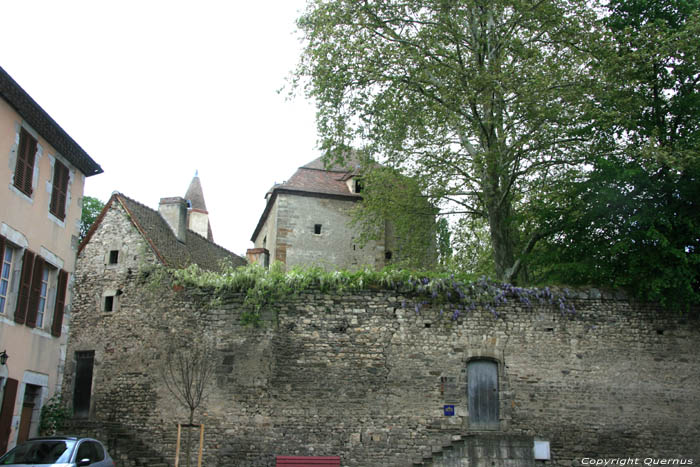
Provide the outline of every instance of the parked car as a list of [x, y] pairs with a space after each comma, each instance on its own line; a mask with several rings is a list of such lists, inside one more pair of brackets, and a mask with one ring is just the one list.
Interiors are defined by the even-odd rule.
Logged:
[[116, 467], [114, 462], [101, 442], [94, 439], [74, 437], [51, 437], [49, 438], [34, 438], [18, 445], [0, 458], [0, 466], [41, 466], [64, 467], [79, 467], [83, 466], [98, 467]]

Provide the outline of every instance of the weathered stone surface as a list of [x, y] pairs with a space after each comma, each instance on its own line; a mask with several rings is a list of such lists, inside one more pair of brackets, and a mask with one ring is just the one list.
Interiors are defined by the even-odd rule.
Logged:
[[[437, 307], [426, 305], [416, 314], [411, 297], [381, 291], [340, 294], [311, 292], [276, 303], [265, 314], [269, 319], [261, 329], [240, 326], [244, 297], [234, 293], [213, 305], [206, 290], [175, 290], [165, 281], [148, 286], [140, 271], [154, 262], [137, 233], [105, 218], [110, 227], [94, 237], [79, 260], [64, 390], [71, 401], [75, 350], [95, 350], [92, 407], [92, 419], [120, 423], [154, 449], [173, 460], [176, 422], [187, 422], [187, 415], [163, 385], [158, 371], [169, 344], [204, 335], [215, 342], [217, 368], [207, 399], [195, 419], [205, 425], [204, 466], [272, 466], [276, 455], [340, 455], [344, 466], [408, 466], [452, 442], [453, 436], [470, 433], [467, 399], [467, 362], [475, 357], [498, 361], [499, 432], [551, 441], [552, 465], [579, 465], [582, 457], [680, 457], [700, 459], [700, 404], [700, 331], [697, 320], [624, 300], [584, 293], [572, 299], [578, 313], [565, 316], [548, 305], [526, 307], [511, 301], [499, 309], [499, 319], [485, 309], [467, 313], [453, 321]], [[118, 310], [103, 312], [96, 302], [106, 288], [122, 290]], [[104, 266], [104, 254], [117, 242], [130, 252], [118, 266]], [[456, 415], [444, 416], [446, 380]], [[502, 465], [517, 465], [514, 459], [503, 459]]]

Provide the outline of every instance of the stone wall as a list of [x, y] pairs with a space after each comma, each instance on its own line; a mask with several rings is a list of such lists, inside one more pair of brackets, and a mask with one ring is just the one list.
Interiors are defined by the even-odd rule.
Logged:
[[[358, 243], [356, 229], [350, 225], [351, 216], [350, 211], [356, 205], [356, 201], [314, 196], [303, 196], [283, 193], [277, 196], [276, 248], [272, 258], [283, 262], [289, 267], [298, 265], [319, 266], [328, 269], [355, 269], [366, 266], [381, 267], [385, 264], [384, 253], [384, 242], [369, 241], [363, 248]], [[314, 233], [315, 224], [321, 224], [321, 234]]]
[[[466, 365], [471, 359], [486, 358], [498, 362], [499, 431], [551, 442], [552, 465], [579, 465], [582, 457], [689, 457], [700, 463], [700, 404], [699, 320], [591, 291], [571, 300], [578, 313], [564, 316], [550, 305], [522, 306], [513, 301], [499, 308], [498, 315], [479, 309], [453, 320], [438, 308], [425, 305], [417, 314], [410, 297], [383, 291], [338, 294], [306, 293], [286, 300], [265, 311], [265, 326], [258, 328], [240, 326], [243, 297], [233, 294], [211, 303], [212, 291], [176, 290], [165, 281], [149, 281], [133, 271], [118, 278], [123, 295], [119, 310], [110, 314], [96, 309], [89, 299], [105, 286], [86, 262], [76, 294], [85, 307], [74, 311], [69, 352], [95, 349], [92, 419], [122, 422], [172, 461], [175, 422], [186, 422], [186, 413], [163, 386], [158, 371], [169, 343], [203, 334], [215, 342], [217, 369], [208, 396], [196, 419], [205, 424], [205, 466], [273, 466], [275, 455], [339, 455], [344, 466], [406, 466], [448, 443], [457, 434], [470, 434]], [[455, 405], [455, 416], [444, 416], [445, 402]], [[65, 391], [70, 401], [71, 369], [67, 369]]]

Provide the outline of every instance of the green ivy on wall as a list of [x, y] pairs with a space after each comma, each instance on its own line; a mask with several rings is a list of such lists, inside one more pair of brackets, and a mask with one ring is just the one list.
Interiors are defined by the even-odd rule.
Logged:
[[499, 318], [498, 307], [513, 300], [528, 308], [536, 304], [546, 304], [557, 307], [563, 315], [572, 316], [577, 312], [569, 299], [569, 290], [553, 290], [549, 288], [529, 288], [494, 282], [483, 277], [476, 280], [468, 276], [455, 273], [427, 271], [416, 271], [388, 268], [377, 270], [367, 268], [355, 271], [326, 271], [320, 268], [294, 268], [285, 272], [282, 264], [274, 263], [268, 270], [256, 264], [238, 268], [229, 268], [221, 272], [205, 271], [194, 265], [187, 268], [170, 271], [176, 285], [186, 287], [195, 287], [213, 290], [213, 300], [217, 301], [226, 294], [239, 293], [244, 294], [247, 310], [242, 313], [243, 324], [261, 325], [261, 310], [272, 307], [283, 299], [306, 291], [333, 292], [339, 293], [372, 290], [394, 291], [410, 298], [399, 305], [404, 308], [412, 308], [418, 315], [427, 304], [439, 310], [439, 315], [455, 321], [462, 315], [480, 309], [490, 311], [495, 318]]

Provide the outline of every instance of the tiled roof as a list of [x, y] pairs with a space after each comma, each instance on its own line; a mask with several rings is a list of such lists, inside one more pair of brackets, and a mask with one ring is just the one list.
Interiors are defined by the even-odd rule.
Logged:
[[246, 264], [246, 260], [190, 230], [187, 230], [185, 243], [179, 242], [167, 223], [156, 210], [150, 208], [120, 193], [114, 193], [80, 247], [80, 251], [90, 239], [93, 232], [99, 224], [104, 214], [116, 199], [127, 211], [132, 222], [148, 242], [159, 259], [168, 267], [183, 268], [191, 264], [196, 264], [202, 268], [215, 271], [220, 270], [221, 261], [230, 260], [234, 266], [241, 266]]
[[305, 168], [345, 173], [352, 172], [360, 168], [361, 162], [357, 153], [353, 151], [342, 164], [334, 163], [329, 167], [327, 167], [323, 160], [323, 156], [319, 157], [301, 167]]
[[63, 130], [7, 73], [4, 69], [0, 66], [0, 96], [11, 105], [30, 126], [35, 130], [64, 157], [88, 177], [103, 172], [102, 168]]
[[280, 184], [275, 184], [267, 193], [267, 203], [251, 238], [254, 242], [268, 215], [275, 200], [277, 193], [294, 193], [307, 196], [334, 197], [339, 197], [351, 200], [358, 200], [363, 199], [361, 195], [351, 192], [346, 181], [354, 175], [360, 166], [354, 152], [350, 159], [341, 165], [335, 164], [326, 169], [323, 161], [320, 157], [297, 169], [290, 179]]
[[360, 196], [351, 192], [345, 180], [345, 176], [346, 172], [336, 172], [300, 167], [292, 176], [289, 180], [275, 188], [275, 190], [280, 189], [297, 190], [312, 193], [349, 196], [351, 197], [360, 198]]

